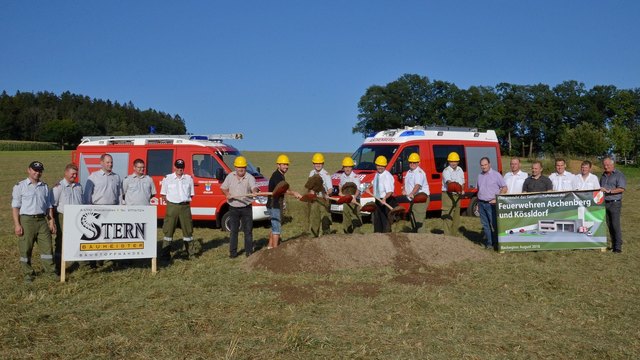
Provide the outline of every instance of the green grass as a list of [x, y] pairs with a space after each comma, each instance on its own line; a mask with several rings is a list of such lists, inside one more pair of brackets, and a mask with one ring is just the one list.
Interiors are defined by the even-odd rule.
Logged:
[[[55, 183], [70, 158], [68, 151], [41, 152], [0, 152], [1, 167], [0, 226], [0, 307], [4, 310], [0, 327], [0, 353], [3, 358], [171, 359], [254, 358], [298, 359], [321, 358], [389, 358], [480, 359], [502, 358], [633, 359], [640, 357], [640, 310], [639, 211], [632, 205], [640, 200], [637, 185], [640, 175], [636, 169], [624, 169], [629, 183], [623, 210], [624, 253], [620, 255], [590, 251], [540, 252], [493, 254], [486, 261], [459, 263], [440, 270], [454, 275], [448, 280], [420, 286], [402, 284], [393, 280], [399, 274], [392, 268], [374, 268], [328, 273], [277, 274], [245, 270], [242, 259], [228, 260], [227, 234], [207, 227], [196, 227], [195, 237], [202, 239], [206, 250], [201, 258], [189, 261], [177, 261], [152, 276], [148, 268], [135, 267], [113, 272], [82, 270], [71, 272], [66, 285], [39, 278], [30, 286], [23, 285], [19, 270], [16, 240], [10, 214], [11, 185], [25, 177], [26, 166], [35, 159], [45, 163], [45, 181]], [[311, 153], [289, 153], [292, 163], [287, 178], [295, 189], [300, 190], [311, 167]], [[302, 236], [305, 226], [302, 203], [291, 202], [292, 222], [284, 226], [284, 239]], [[248, 158], [269, 176], [277, 153], [247, 153]], [[462, 217], [467, 237], [478, 237], [481, 229], [478, 219]], [[343, 154], [326, 154], [329, 171], [335, 171]], [[253, 236], [263, 245], [269, 229], [257, 227]], [[428, 226], [439, 228], [439, 219], [431, 218]], [[38, 255], [34, 254], [34, 266], [39, 267]], [[367, 224], [364, 231], [371, 232], [371, 225]]]

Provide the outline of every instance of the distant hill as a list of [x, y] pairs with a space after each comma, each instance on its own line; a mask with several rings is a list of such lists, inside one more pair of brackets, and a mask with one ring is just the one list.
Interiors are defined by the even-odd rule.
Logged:
[[12, 96], [3, 91], [0, 97], [0, 140], [48, 141], [69, 147], [75, 147], [83, 136], [90, 135], [122, 135], [145, 134], [152, 132], [163, 134], [186, 134], [186, 127], [184, 121], [179, 115], [172, 115], [152, 109], [142, 111], [129, 102], [123, 104], [71, 93], [67, 91], [59, 95], [47, 91], [38, 93], [18, 92]]

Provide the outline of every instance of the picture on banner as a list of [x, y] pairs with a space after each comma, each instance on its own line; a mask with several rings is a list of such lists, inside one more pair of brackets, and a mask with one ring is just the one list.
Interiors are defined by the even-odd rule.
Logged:
[[80, 261], [97, 260], [151, 258], [156, 257], [157, 241], [157, 208], [153, 206], [132, 206], [76, 205], [67, 205], [65, 208], [63, 242], [63, 253], [64, 261]]
[[601, 191], [582, 191], [559, 192], [505, 195], [497, 196], [498, 237], [499, 251], [522, 251], [607, 248], [607, 231], [605, 217], [604, 196]]

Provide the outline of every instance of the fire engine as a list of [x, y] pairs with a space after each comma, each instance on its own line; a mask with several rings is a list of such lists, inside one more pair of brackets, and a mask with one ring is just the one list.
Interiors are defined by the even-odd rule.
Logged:
[[[234, 159], [241, 154], [236, 148], [223, 142], [223, 140], [238, 140], [244, 137], [240, 133], [230, 134], [196, 135], [146, 135], [124, 136], [90, 136], [82, 139], [76, 150], [72, 151], [72, 162], [79, 165], [78, 181], [84, 186], [90, 173], [101, 169], [100, 156], [106, 152], [113, 157], [113, 171], [123, 178], [133, 172], [133, 161], [139, 158], [145, 161], [147, 174], [153, 179], [157, 192], [156, 196], [151, 200], [151, 204], [158, 207], [158, 218], [164, 218], [166, 211], [166, 204], [160, 196], [161, 182], [166, 175], [172, 173], [174, 161], [182, 158], [185, 162], [185, 172], [194, 178], [195, 194], [191, 203], [193, 220], [215, 221], [215, 225], [229, 231], [227, 201], [220, 188], [226, 175], [232, 171]], [[254, 221], [269, 219], [266, 209], [266, 197], [257, 197], [252, 205]], [[261, 191], [267, 191], [268, 180], [260, 174], [260, 169], [255, 167], [249, 162], [246, 170], [256, 178], [256, 184]]]
[[[402, 192], [402, 181], [409, 168], [408, 156], [417, 152], [420, 156], [420, 167], [426, 172], [430, 193], [430, 201], [427, 211], [441, 210], [442, 189], [442, 172], [448, 164], [446, 159], [449, 153], [454, 152], [458, 153], [460, 157], [459, 167], [464, 171], [465, 177], [464, 190], [465, 194], [461, 203], [461, 208], [466, 210], [467, 215], [478, 216], [477, 201], [477, 178], [480, 171], [479, 161], [483, 157], [488, 157], [494, 169], [502, 173], [500, 148], [496, 134], [494, 130], [480, 131], [475, 128], [449, 127], [406, 127], [402, 129], [391, 129], [378, 132], [366, 138], [363, 144], [353, 153], [352, 157], [355, 163], [354, 172], [359, 175], [362, 184], [372, 184], [376, 171], [375, 159], [382, 154], [388, 161], [387, 169], [395, 178], [395, 195], [400, 196]], [[339, 177], [342, 170], [332, 176], [334, 191], [338, 191]], [[363, 194], [360, 200], [362, 205], [373, 200], [369, 194]], [[332, 205], [331, 211], [335, 213], [341, 213], [343, 205]], [[409, 204], [403, 204], [407, 209]]]

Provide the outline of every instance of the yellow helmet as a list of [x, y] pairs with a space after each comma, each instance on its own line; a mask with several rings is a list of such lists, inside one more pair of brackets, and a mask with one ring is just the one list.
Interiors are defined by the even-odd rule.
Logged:
[[355, 165], [353, 159], [350, 157], [345, 157], [342, 161], [342, 166], [345, 167], [353, 167]]
[[324, 156], [320, 153], [315, 153], [312, 158], [312, 163], [317, 164], [326, 162], [325, 161]]
[[460, 161], [460, 158], [457, 152], [452, 152], [448, 154], [447, 161], [451, 161], [458, 162]]
[[387, 160], [384, 156], [380, 155], [382, 156], [378, 156], [375, 160], [375, 164], [379, 166], [387, 166]]
[[288, 156], [284, 154], [280, 154], [277, 158], [276, 160], [276, 164], [287, 164], [287, 166], [290, 162]]
[[420, 162], [420, 156], [416, 153], [411, 153], [408, 158], [408, 162], [412, 163], [416, 163]]
[[234, 167], [242, 168], [243, 167], [247, 167], [247, 162], [246, 158], [242, 156], [239, 156], [235, 158], [234, 163], [233, 162]]

